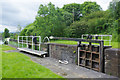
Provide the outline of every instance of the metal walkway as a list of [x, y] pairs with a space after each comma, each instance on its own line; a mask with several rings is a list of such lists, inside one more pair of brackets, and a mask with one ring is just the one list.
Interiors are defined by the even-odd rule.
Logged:
[[33, 54], [39, 55], [40, 56], [46, 54], [47, 54], [47, 52], [41, 51], [33, 50], [26, 48], [17, 48], [18, 50], [27, 52]]
[[41, 51], [41, 36], [18, 36], [18, 49], [17, 47], [18, 50], [27, 52], [31, 54], [39, 55], [39, 56], [47, 54], [47, 52], [43, 51]]

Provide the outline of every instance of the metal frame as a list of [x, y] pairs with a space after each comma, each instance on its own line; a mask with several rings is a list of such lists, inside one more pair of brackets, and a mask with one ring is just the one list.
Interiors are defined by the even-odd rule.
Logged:
[[[22, 43], [22, 48], [23, 48], [23, 44], [27, 44], [27, 48], [28, 48], [28, 44], [29, 44], [29, 42], [32, 42], [32, 50], [35, 50], [33, 48], [34, 45], [39, 45], [39, 51], [40, 51], [40, 45], [41, 45], [41, 36], [18, 36], [18, 48], [21, 48], [19, 46], [20, 43]], [[39, 43], [38, 44], [35, 44], [33, 43], [33, 40], [35, 37], [38, 37], [39, 38]], [[31, 38], [32, 39], [32, 41], [28, 41], [28, 38]], [[22, 38], [22, 40], [19, 39]], [[26, 38], [25, 40], [23, 38]], [[20, 42], [21, 41], [21, 42]], [[25, 41], [25, 42], [24, 42]]]
[[[28, 52], [33, 54], [40, 55], [40, 56], [48, 53], [44, 51], [42, 51], [40, 50], [41, 48], [41, 36], [18, 36], [18, 48], [16, 49], [23, 51]], [[38, 44], [34, 44], [33, 40], [35, 37], [39, 38], [39, 42], [36, 43]], [[34, 50], [34, 45], [38, 46], [39, 48], [40, 49], [38, 50]], [[29, 49], [28, 46], [29, 44], [32, 45], [32, 49]], [[22, 44], [22, 49], [19, 44], [21, 43]], [[24, 44], [28, 45], [25, 47], [23, 45]], [[29, 37], [30, 39], [33, 41], [29, 41]], [[19, 39], [22, 38], [21, 40]], [[24, 38], [25, 38], [25, 39], [24, 40]]]
[[[93, 41], [94, 40], [96, 40], [95, 37], [97, 36], [102, 38], [100, 39], [96, 39], [99, 40], [103, 40], [103, 37], [109, 37], [109, 40], [107, 39], [103, 41], [109, 41], [109, 46], [111, 46], [112, 36], [113, 35], [100, 35], [96, 34], [92, 34], [90, 35], [94, 37]], [[86, 37], [90, 34], [83, 34], [81, 37], [83, 40], [85, 36]]]

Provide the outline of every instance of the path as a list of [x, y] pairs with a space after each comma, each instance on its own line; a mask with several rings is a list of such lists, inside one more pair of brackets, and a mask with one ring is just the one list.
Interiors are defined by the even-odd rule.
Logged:
[[[67, 65], [59, 63], [57, 59], [55, 59], [48, 57], [42, 58], [38, 56], [32, 55], [28, 53], [20, 52], [21, 53], [26, 55], [30, 57], [32, 61], [33, 61], [48, 68], [55, 73], [62, 76], [66, 78], [116, 78], [112, 76], [111, 76], [98, 72], [88, 69], [87, 69], [83, 67], [72, 64], [67, 64]], [[9, 51], [7, 52], [12, 52], [10, 51]], [[13, 51], [15, 51], [14, 49]]]
[[26, 55], [32, 58], [31, 59], [31, 60], [48, 68], [54, 72], [66, 78], [112, 78], [114, 77], [101, 73], [88, 69], [87, 69], [83, 67], [78, 66], [73, 64], [67, 64], [67, 65], [59, 63], [58, 60], [48, 57], [42, 58], [34, 56], [29, 54], [24, 54]]

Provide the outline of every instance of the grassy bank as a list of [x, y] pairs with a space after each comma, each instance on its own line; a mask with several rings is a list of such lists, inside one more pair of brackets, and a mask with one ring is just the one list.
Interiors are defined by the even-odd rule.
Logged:
[[23, 54], [16, 52], [5, 53], [4, 51], [9, 50], [14, 50], [16, 49], [8, 46], [3, 45], [2, 48], [2, 77], [5, 78], [62, 78], [62, 77], [54, 73], [50, 70], [46, 68], [45, 67], [38, 64], [32, 61], [31, 61], [30, 57], [27, 56]]
[[0, 80], [1, 80], [2, 76], [2, 46], [0, 44]]
[[[62, 40], [51, 40], [50, 43], [53, 43], [64, 44], [77, 45], [77, 42], [75, 41]], [[120, 45], [119, 47], [120, 43], [120, 42], [111, 42], [112, 48], [120, 48]], [[109, 45], [109, 42], [104, 42], [104, 45]], [[87, 44], [89, 43], [85, 42], [83, 43]], [[96, 45], [97, 45], [97, 44], [96, 43]]]
[[[77, 41], [73, 41], [65, 40], [52, 40], [48, 43], [54, 43], [63, 44], [76, 45], [77, 45]], [[111, 42], [112, 48], [120, 48], [120, 42]], [[10, 44], [16, 46], [18, 46], [17, 42], [10, 41]], [[109, 45], [109, 42], [104, 42], [104, 45]], [[88, 42], [84, 42], [82, 43], [88, 44]], [[21, 43], [19, 46], [22, 47], [22, 45]], [[93, 43], [97, 45], [99, 44]], [[25, 47], [27, 45], [23, 45]]]

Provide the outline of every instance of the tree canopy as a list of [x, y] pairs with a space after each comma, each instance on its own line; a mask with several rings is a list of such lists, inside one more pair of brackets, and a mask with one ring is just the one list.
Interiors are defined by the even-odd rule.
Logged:
[[4, 30], [3, 37], [6, 38], [10, 37], [10, 34], [8, 29], [6, 27]]
[[46, 5], [40, 5], [34, 22], [28, 25], [21, 31], [20, 35], [34, 35], [35, 33], [38, 35], [42, 36], [43, 39], [46, 36], [67, 37], [76, 37], [80, 38], [82, 34], [109, 34], [113, 35], [113, 40], [116, 41], [118, 40], [118, 36], [120, 35], [120, 23], [119, 25], [120, 19], [120, 11], [119, 6], [120, 8], [120, 2], [115, 2], [115, 0], [113, 0], [110, 4], [109, 8], [105, 11], [103, 11], [101, 7], [95, 2], [93, 2], [87, 1], [82, 4], [73, 3], [64, 5], [62, 8], [55, 7], [55, 5], [51, 3], [50, 3]]

